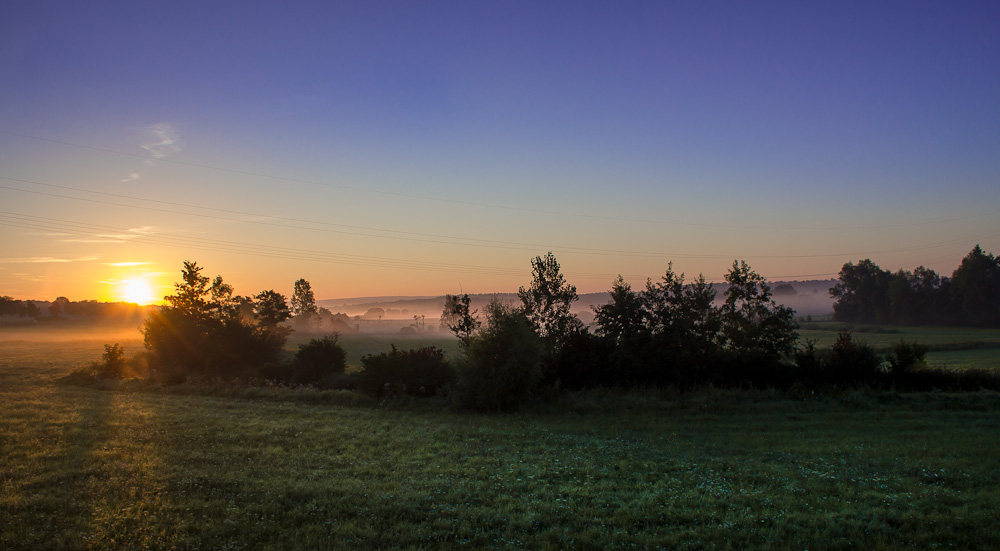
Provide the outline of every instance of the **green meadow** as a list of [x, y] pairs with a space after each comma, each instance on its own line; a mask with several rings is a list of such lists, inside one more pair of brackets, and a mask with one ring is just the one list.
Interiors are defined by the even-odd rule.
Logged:
[[933, 367], [989, 369], [1000, 369], [1000, 328], [974, 328], [919, 326], [877, 326], [853, 325], [827, 321], [803, 323], [799, 330], [800, 342], [815, 340], [817, 348], [826, 348], [834, 343], [839, 332], [846, 329], [851, 330], [853, 338], [870, 344], [881, 353], [887, 353], [893, 345], [902, 341], [919, 343], [928, 347], [927, 364]]
[[[997, 549], [1000, 541], [1000, 393], [899, 393], [851, 391], [828, 395], [705, 389], [683, 394], [671, 390], [597, 391], [564, 395], [553, 403], [512, 414], [478, 415], [455, 412], [439, 401], [368, 399], [349, 392], [283, 388], [157, 387], [138, 380], [78, 387], [61, 380], [75, 368], [100, 358], [106, 334], [2, 329], [0, 339], [0, 549], [933, 549]], [[393, 337], [344, 337], [351, 359], [389, 347]], [[129, 354], [141, 349], [140, 336], [133, 329], [116, 336]], [[989, 334], [940, 336], [939, 344], [988, 341]], [[996, 349], [973, 349], [985, 363]], [[879, 334], [891, 343], [911, 335]]]

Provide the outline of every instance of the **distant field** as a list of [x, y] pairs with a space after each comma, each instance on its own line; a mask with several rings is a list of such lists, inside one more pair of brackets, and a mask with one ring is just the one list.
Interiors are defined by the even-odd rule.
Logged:
[[[561, 403], [518, 414], [489, 416], [455, 413], [435, 402], [378, 402], [335, 392], [272, 390], [222, 397], [185, 387], [156, 390], [130, 383], [113, 390], [75, 387], [57, 381], [76, 364], [95, 360], [105, 339], [9, 338], [0, 331], [0, 549], [251, 549], [570, 549], [802, 549], [1000, 549], [1000, 394], [879, 394], [859, 392], [802, 400], [770, 392], [627, 393], [599, 391], [567, 396]], [[357, 342], [373, 351], [383, 341]]]
[[[853, 337], [885, 351], [901, 340], [929, 345], [928, 363], [933, 366], [953, 368], [973, 368], [1000, 369], [1000, 329], [957, 328], [951, 327], [861, 326], [855, 326]], [[0, 326], [0, 353], [13, 341], [31, 342], [39, 339], [45, 342], [45, 348], [17, 346], [18, 354], [35, 354], [57, 364], [73, 363], [80, 365], [99, 359], [105, 343], [121, 343], [129, 355], [142, 350], [142, 338], [138, 322], [126, 323], [96, 324], [78, 323], [19, 326]], [[346, 348], [348, 365], [356, 369], [361, 367], [361, 356], [389, 351], [394, 344], [401, 349], [435, 345], [452, 357], [459, 353], [459, 343], [450, 333], [435, 331], [412, 335], [399, 334], [397, 330], [407, 324], [386, 322], [384, 332], [370, 331], [340, 335], [340, 342]], [[807, 323], [799, 330], [801, 343], [813, 338], [818, 348], [826, 348], [833, 344], [843, 323], [825, 321]], [[310, 339], [319, 335], [294, 332], [285, 348], [292, 352]]]
[[[447, 355], [454, 357], [459, 351], [459, 340], [449, 333], [439, 333], [415, 335], [388, 334], [358, 333], [356, 334], [344, 334], [339, 337], [339, 342], [345, 349], [347, 353], [347, 363], [349, 367], [360, 368], [362, 356], [369, 354], [375, 354], [391, 351], [392, 344], [401, 349], [417, 348], [428, 346], [435, 346], [444, 350]], [[286, 347], [293, 351], [298, 349], [299, 345], [318, 335], [305, 335], [293, 333]]]
[[[927, 358], [928, 364], [932, 366], [952, 368], [1000, 369], [1000, 329], [986, 328], [925, 327], [890, 326], [855, 326], [852, 334], [852, 338], [869, 343], [884, 353], [901, 340], [920, 343], [930, 348]], [[800, 331], [800, 342], [804, 342], [808, 339], [814, 339], [818, 348], [826, 348], [834, 343], [839, 331], [845, 324], [833, 322], [819, 322], [817, 323], [805, 323]]]

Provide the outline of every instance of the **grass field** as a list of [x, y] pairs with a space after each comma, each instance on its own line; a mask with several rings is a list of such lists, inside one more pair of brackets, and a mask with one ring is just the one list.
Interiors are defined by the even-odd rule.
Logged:
[[[1000, 369], [1000, 329], [983, 328], [882, 326], [857, 326], [852, 334], [853, 338], [867, 343], [884, 353], [901, 340], [919, 343], [928, 347], [927, 362], [929, 366], [953, 369]], [[844, 324], [832, 322], [805, 323], [799, 331], [801, 343], [811, 339], [815, 340], [817, 348], [826, 348], [833, 344], [837, 337], [838, 331]]]
[[[455, 413], [435, 402], [377, 402], [334, 392], [274, 389], [217, 396], [192, 388], [154, 389], [130, 383], [111, 390], [62, 384], [59, 377], [99, 356], [107, 339], [61, 333], [48, 340], [16, 338], [0, 333], [0, 549], [424, 549], [428, 548], [631, 549], [850, 549], [997, 549], [1000, 540], [1000, 394], [881, 394], [854, 392], [821, 398], [760, 392], [701, 391], [691, 394], [597, 391], [566, 396], [560, 403], [517, 414], [486, 416]], [[121, 343], [138, 351], [138, 339]]]

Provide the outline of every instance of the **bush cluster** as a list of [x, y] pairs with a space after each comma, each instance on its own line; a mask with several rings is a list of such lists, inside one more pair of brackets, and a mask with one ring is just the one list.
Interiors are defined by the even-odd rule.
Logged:
[[307, 343], [300, 345], [299, 349], [295, 356], [292, 372], [291, 383], [298, 385], [311, 385], [321, 388], [333, 388], [338, 386], [338, 377], [342, 375], [346, 368], [346, 351], [338, 344], [339, 337], [334, 334], [311, 340]]
[[391, 351], [378, 354], [372, 354], [362, 357], [363, 369], [356, 375], [357, 388], [371, 395], [388, 394], [404, 394], [416, 396], [431, 396], [441, 393], [455, 381], [455, 370], [445, 358], [443, 350], [432, 346], [400, 351], [393, 345]]
[[459, 407], [483, 411], [506, 411], [515, 409], [535, 398], [543, 373], [543, 361], [544, 349], [541, 337], [536, 333], [529, 319], [518, 309], [494, 300], [486, 307], [486, 324], [476, 335], [472, 336], [465, 348], [465, 356], [457, 371], [458, 378], [455, 390], [455, 400]]

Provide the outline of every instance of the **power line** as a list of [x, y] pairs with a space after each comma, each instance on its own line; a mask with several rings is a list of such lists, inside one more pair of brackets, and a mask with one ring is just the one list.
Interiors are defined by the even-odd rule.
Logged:
[[[667, 258], [730, 259], [741, 255], [723, 254], [706, 254], [622, 251], [576, 247], [566, 247], [488, 240], [355, 226], [303, 219], [201, 206], [94, 191], [15, 178], [0, 175], [0, 179], [75, 191], [168, 205], [248, 216], [327, 226], [355, 228], [399, 234], [395, 235], [382, 235], [324, 228], [314, 228], [256, 220], [248, 220], [207, 214], [203, 214], [70, 196], [0, 185], [0, 189], [114, 206], [226, 221], [309, 231], [316, 231], [385, 239], [404, 240], [437, 244], [494, 248], [535, 252], [541, 249], [567, 253], [624, 257]], [[1000, 235], [999, 230], [936, 243], [870, 251], [804, 254], [750, 255], [756, 259], [803, 259], [856, 257], [936, 248]], [[440, 239], [450, 239], [454, 241], [445, 241]]]
[[200, 163], [194, 163], [74, 143], [4, 130], [0, 130], [1, 134], [82, 149], [158, 162], [235, 174], [311, 185], [400, 198], [452, 204], [534, 214], [612, 221], [689, 227], [745, 230], [752, 229], [779, 230], [803, 230], [826, 231], [849, 229], [880, 229], [898, 227], [906, 227], [954, 221], [955, 218], [933, 222], [925, 220], [911, 223], [840, 226], [788, 226], [715, 224], [621, 217], [520, 207], [390, 191], [277, 175]]
[[[274, 247], [251, 243], [193, 237], [168, 233], [149, 234], [135, 233], [128, 229], [55, 219], [0, 211], [0, 225], [40, 231], [65, 232], [79, 235], [130, 236], [119, 240], [134, 241], [158, 245], [262, 257], [372, 267], [507, 276], [519, 276], [524, 274], [525, 270], [510, 268], [387, 258], [284, 247]], [[574, 272], [575, 277], [594, 279], [611, 279], [613, 275], [587, 272]]]

